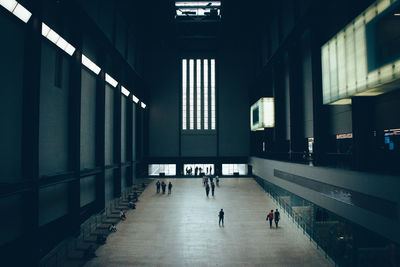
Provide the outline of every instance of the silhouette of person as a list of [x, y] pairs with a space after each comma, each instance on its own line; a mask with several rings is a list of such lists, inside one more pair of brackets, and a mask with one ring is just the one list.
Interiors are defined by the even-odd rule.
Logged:
[[273, 210], [271, 210], [267, 216], [266, 218], [267, 222], [269, 219], [269, 223], [271, 229], [272, 227], [272, 223], [274, 216]]
[[221, 209], [218, 216], [219, 218], [219, 224], [220, 226], [222, 221], [222, 226], [224, 226], [224, 213], [223, 209]]
[[171, 194], [172, 187], [172, 183], [170, 182], [169, 181], [168, 188], [168, 194]]
[[214, 196], [215, 186], [216, 185], [212, 182], [211, 181], [211, 186], [212, 196]]
[[166, 189], [166, 185], [164, 181], [163, 180], [161, 184], [162, 190], [162, 194], [165, 194]]
[[209, 195], [210, 187], [208, 183], [206, 185], [206, 195], [208, 198]]
[[277, 228], [278, 228], [278, 224], [280, 219], [280, 214], [277, 208], [274, 214], [274, 219], [276, 227]]
[[156, 187], [157, 191], [155, 192], [160, 193], [160, 181], [158, 180], [156, 184]]

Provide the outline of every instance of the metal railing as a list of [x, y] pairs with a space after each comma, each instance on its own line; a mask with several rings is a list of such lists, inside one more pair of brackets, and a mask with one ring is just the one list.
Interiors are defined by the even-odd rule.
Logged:
[[264, 180], [261, 178], [255, 176], [254, 178], [263, 188], [266, 192], [280, 208], [283, 212], [287, 214], [288, 216], [297, 227], [297, 228], [302, 230], [302, 232], [309, 240], [311, 242], [315, 245], [318, 250], [321, 250], [325, 257], [327, 259], [332, 262], [335, 266], [339, 266], [335, 260], [335, 257], [328, 252], [333, 251], [331, 247], [325, 245], [321, 245], [320, 238], [318, 234], [315, 230], [312, 224], [308, 223], [302, 216], [294, 211], [291, 205], [290, 205], [284, 200], [269, 186], [265, 187]]

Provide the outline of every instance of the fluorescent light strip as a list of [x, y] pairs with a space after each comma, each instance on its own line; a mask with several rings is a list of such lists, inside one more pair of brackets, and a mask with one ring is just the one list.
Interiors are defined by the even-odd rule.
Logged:
[[0, 5], [4, 7], [6, 9], [24, 22], [27, 23], [29, 20], [32, 14], [32, 13], [19, 3], [17, 1], [13, 0], [0, 0]]
[[20, 4], [18, 3], [13, 12], [12, 13], [24, 22], [27, 23], [29, 20], [32, 14], [30, 11], [29, 11], [24, 7]]
[[139, 100], [136, 96], [132, 94], [132, 100], [136, 103], [140, 102], [139, 101]]
[[105, 81], [115, 88], [118, 84], [118, 82], [116, 80], [106, 73], [105, 76]]
[[7, 9], [9, 12], [13, 12], [18, 3], [17, 1], [11, 0], [0, 0], [0, 5]]
[[141, 101], [141, 106], [144, 110], [146, 108], [146, 104], [142, 102]]
[[101, 69], [100, 67], [99, 67], [93, 62], [83, 54], [82, 55], [82, 59], [81, 61], [84, 66], [85, 66], [97, 75], [100, 73]]
[[121, 86], [121, 93], [125, 95], [125, 96], [129, 96], [130, 92], [131, 91], [127, 90], [124, 86]]
[[42, 35], [55, 44], [64, 51], [71, 56], [75, 51], [75, 47], [74, 47], [70, 44], [57, 33], [44, 23], [42, 21]]

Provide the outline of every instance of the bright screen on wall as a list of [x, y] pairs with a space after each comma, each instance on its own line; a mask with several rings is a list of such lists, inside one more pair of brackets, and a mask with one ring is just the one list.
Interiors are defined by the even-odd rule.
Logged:
[[274, 98], [270, 97], [264, 97], [259, 99], [256, 103], [251, 106], [250, 113], [251, 131], [263, 130], [265, 128], [272, 128], [275, 126], [274, 113]]

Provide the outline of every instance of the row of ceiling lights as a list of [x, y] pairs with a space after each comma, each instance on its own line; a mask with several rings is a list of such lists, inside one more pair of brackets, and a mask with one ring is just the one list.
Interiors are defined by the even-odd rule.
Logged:
[[[76, 49], [56, 32], [43, 22], [42, 25], [42, 35], [45, 37], [61, 49], [71, 56], [73, 55]], [[32, 13], [19, 3], [14, 0], [0, 0], [0, 5], [5, 8], [24, 22], [27, 23], [31, 17]], [[98, 75], [102, 69], [82, 53], [81, 63], [90, 70], [97, 75]], [[137, 104], [139, 101], [139, 99], [127, 89], [121, 85], [121, 93], [128, 97], [131, 93], [131, 99]], [[105, 81], [113, 87], [116, 88], [119, 82], [117, 81], [107, 73], [105, 73]], [[146, 109], [146, 104], [141, 101], [141, 107]]]

